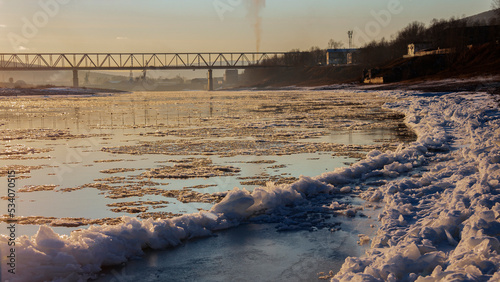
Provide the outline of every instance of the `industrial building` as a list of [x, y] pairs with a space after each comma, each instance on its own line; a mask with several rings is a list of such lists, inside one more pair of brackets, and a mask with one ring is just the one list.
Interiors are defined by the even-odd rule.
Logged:
[[327, 50], [326, 63], [328, 65], [346, 65], [355, 64], [355, 58], [354, 54], [357, 53], [358, 49], [354, 49], [350, 48], [352, 49], [329, 49]]
[[224, 76], [224, 83], [229, 85], [233, 85], [238, 83], [239, 78], [239, 74], [237, 69], [229, 69], [225, 71]]

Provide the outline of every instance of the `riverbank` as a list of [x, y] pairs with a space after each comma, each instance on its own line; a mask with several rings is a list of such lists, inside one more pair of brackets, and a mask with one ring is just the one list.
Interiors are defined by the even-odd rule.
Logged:
[[394, 152], [397, 162], [385, 167], [403, 171], [424, 168], [413, 177], [394, 181], [366, 193], [363, 198], [376, 202], [383, 200], [385, 207], [380, 219], [382, 225], [372, 243], [372, 248], [364, 257], [347, 259], [342, 269], [332, 281], [343, 281], [379, 279], [390, 281], [435, 281], [451, 279], [485, 281], [497, 281], [500, 277], [499, 217], [500, 209], [498, 196], [500, 173], [499, 165], [500, 145], [498, 105], [489, 94], [481, 93], [465, 93], [437, 94], [390, 91], [379, 94], [400, 97], [400, 102], [388, 104], [388, 108], [405, 113], [407, 123], [419, 136], [417, 142]]
[[[257, 69], [245, 71], [246, 82], [241, 87], [260, 89], [277, 89], [285, 87], [319, 87], [325, 89], [340, 89], [344, 88], [372, 90], [416, 90], [432, 92], [484, 91], [485, 89], [490, 93], [500, 93], [500, 44], [489, 43], [470, 47], [458, 53], [453, 53], [445, 55], [430, 55], [396, 59], [380, 65], [361, 65], [296, 67], [273, 69]], [[366, 69], [373, 69], [374, 78], [379, 78], [385, 83], [375, 84], [364, 84], [364, 76]]]
[[31, 96], [44, 96], [51, 95], [49, 96], [59, 95], [63, 96], [68, 95], [93, 95], [111, 93], [124, 93], [124, 91], [109, 89], [87, 88], [58, 87], [33, 87], [31, 88], [0, 88], [0, 97], [4, 96], [5, 97]]
[[324, 90], [329, 89], [333, 90], [344, 89], [359, 90], [382, 91], [392, 90], [397, 91], [418, 91], [435, 93], [438, 92], [442, 93], [445, 92], [475, 92], [479, 91], [489, 93], [487, 94], [500, 95], [500, 75], [486, 75], [488, 76], [461, 77], [442, 79], [417, 79], [408, 81], [382, 84], [361, 84], [357, 83], [347, 84], [338, 84], [316, 87], [314, 88]]

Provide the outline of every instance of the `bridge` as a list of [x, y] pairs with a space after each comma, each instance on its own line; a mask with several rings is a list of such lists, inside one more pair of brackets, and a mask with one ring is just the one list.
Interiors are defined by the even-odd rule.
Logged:
[[213, 78], [212, 73], [213, 69], [241, 69], [286, 66], [285, 61], [280, 59], [286, 58], [289, 53], [281, 52], [251, 52], [233, 53], [228, 53], [37, 53], [0, 53], [0, 71], [46, 71], [69, 70], [73, 71], [73, 86], [77, 88], [79, 84], [78, 71], [82, 70], [154, 70], [185, 69], [193, 70], [202, 69], [208, 70], [208, 89], [213, 91]]

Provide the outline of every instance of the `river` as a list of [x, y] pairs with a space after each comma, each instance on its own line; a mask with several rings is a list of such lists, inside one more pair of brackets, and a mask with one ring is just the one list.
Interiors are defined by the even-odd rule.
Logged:
[[[17, 237], [35, 235], [40, 225], [46, 224], [62, 236], [94, 224], [120, 224], [121, 216], [164, 219], [209, 209], [236, 186], [250, 191], [269, 182], [288, 184], [297, 181], [301, 175], [313, 176], [352, 164], [374, 149], [388, 150], [415, 137], [402, 124], [402, 116], [381, 107], [391, 99], [377, 97], [371, 94], [330, 91], [295, 90], [289, 91], [161, 92], [139, 92], [119, 94], [82, 96], [59, 96], [55, 95], [0, 98], [1, 157], [2, 161], [1, 182], [6, 183], [8, 170], [15, 170], [18, 176], [16, 197]], [[278, 223], [248, 222], [234, 229], [218, 232], [215, 237], [186, 242], [183, 246], [167, 251], [148, 251], [144, 258], [133, 261], [124, 268], [106, 269], [101, 280], [109, 282], [125, 272], [128, 278], [137, 275], [154, 282], [156, 275], [167, 275], [175, 281], [184, 280], [218, 281], [223, 280], [262, 280], [275, 281], [279, 278], [306, 280], [317, 277], [319, 272], [338, 271], [346, 256], [361, 254], [366, 246], [357, 246], [358, 236], [375, 230], [377, 210], [373, 209], [355, 218], [317, 213], [328, 224], [314, 225], [291, 231], [281, 230]], [[353, 195], [336, 199], [341, 203], [364, 206], [360, 200]], [[2, 205], [7, 209], [7, 191], [2, 190]], [[313, 201], [320, 205], [331, 198]], [[0, 229], [6, 231], [6, 223], [2, 222]]]

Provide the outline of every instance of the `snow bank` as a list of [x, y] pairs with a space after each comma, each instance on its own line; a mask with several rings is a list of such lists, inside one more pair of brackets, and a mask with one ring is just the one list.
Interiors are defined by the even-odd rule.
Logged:
[[424, 165], [423, 174], [387, 183], [378, 190], [365, 193], [364, 198], [378, 201], [382, 198], [386, 205], [380, 217], [381, 225], [369, 251], [362, 258], [348, 258], [340, 271], [331, 281], [470, 281], [500, 281], [500, 249], [500, 163], [500, 115], [497, 104], [486, 94], [453, 94], [432, 97], [415, 94], [399, 94], [400, 98], [410, 98], [386, 106], [406, 114], [406, 123], [418, 133], [418, 140], [394, 156], [403, 165], [416, 156], [417, 151], [421, 153], [418, 163]]
[[[500, 187], [499, 161], [500, 157], [499, 141], [500, 137], [499, 115], [486, 95], [449, 95], [433, 97], [391, 92], [379, 94], [412, 98], [386, 106], [407, 114], [406, 121], [419, 135], [417, 141], [405, 147], [401, 146], [394, 152], [371, 151], [366, 159], [346, 168], [340, 168], [313, 178], [304, 177], [292, 184], [275, 185], [270, 183], [251, 192], [236, 188], [227, 194], [224, 200], [213, 206], [211, 210], [167, 220], [140, 220], [123, 216], [124, 223], [116, 226], [95, 226], [63, 236], [54, 233], [50, 227], [42, 226], [36, 235], [30, 238], [23, 236], [16, 242], [17, 267], [15, 276], [10, 276], [2, 266], [2, 277], [15, 281], [84, 280], [99, 272], [102, 266], [119, 264], [142, 254], [145, 248], [161, 249], [178, 245], [184, 240], [197, 237], [210, 236], [213, 231], [230, 228], [255, 215], [272, 214], [286, 206], [303, 202], [308, 198], [319, 194], [346, 193], [345, 185], [359, 183], [371, 178], [393, 179], [413, 171], [428, 170], [419, 177], [389, 182], [377, 190], [365, 193], [364, 197], [373, 201], [383, 201], [387, 204], [381, 217], [382, 226], [372, 244], [373, 248], [363, 258], [348, 258], [333, 281], [368, 280], [416, 280], [460, 277], [485, 279], [500, 276], [497, 272], [500, 262], [498, 237], [500, 233], [500, 205], [496, 194]], [[0, 236], [1, 253], [7, 253], [7, 237]]]

